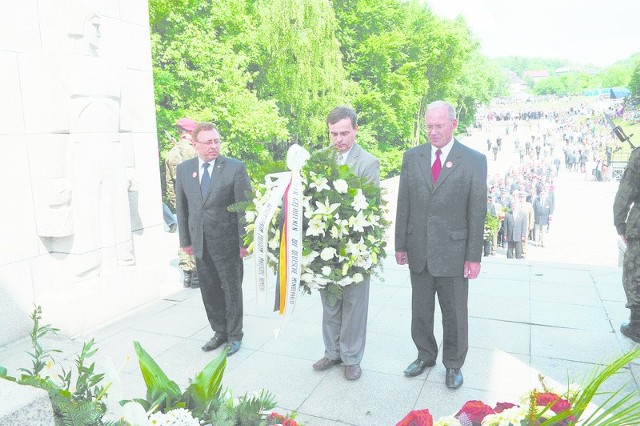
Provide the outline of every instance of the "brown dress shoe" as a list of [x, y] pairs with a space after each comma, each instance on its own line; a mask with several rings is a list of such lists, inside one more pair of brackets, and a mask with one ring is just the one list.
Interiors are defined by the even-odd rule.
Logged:
[[358, 363], [353, 365], [349, 365], [345, 366], [345, 368], [344, 375], [347, 380], [356, 380], [360, 378], [362, 373], [362, 371]]
[[334, 360], [330, 359], [326, 357], [324, 357], [312, 365], [315, 371], [323, 371], [335, 365], [342, 363], [342, 359]]

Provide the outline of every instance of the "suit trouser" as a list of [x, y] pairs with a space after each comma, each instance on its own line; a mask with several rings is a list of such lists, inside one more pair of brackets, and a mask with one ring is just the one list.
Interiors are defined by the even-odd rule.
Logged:
[[545, 224], [535, 224], [534, 227], [534, 231], [537, 242], [538, 245], [543, 246], [544, 246], [544, 233], [545, 235], [547, 225]]
[[352, 284], [345, 287], [341, 299], [337, 300], [333, 306], [329, 303], [327, 290], [320, 290], [323, 307], [323, 317], [322, 328], [325, 347], [325, 357], [334, 360], [341, 359], [345, 365], [352, 365], [361, 363], [365, 347], [370, 283], [370, 276], [358, 284]]
[[507, 258], [513, 258], [514, 256], [514, 249], [515, 251], [515, 258], [517, 259], [521, 259], [522, 257], [523, 250], [522, 249], [523, 245], [523, 241], [508, 241]]
[[461, 368], [465, 361], [468, 349], [468, 279], [461, 277], [433, 277], [426, 268], [420, 273], [411, 272], [412, 298], [412, 313], [411, 332], [414, 343], [418, 350], [418, 358], [430, 363], [436, 360], [438, 353], [438, 347], [434, 332], [434, 322], [435, 296], [437, 295], [442, 314], [443, 338], [443, 363], [446, 368]]
[[243, 276], [243, 264], [238, 252], [235, 257], [214, 261], [205, 240], [203, 247], [203, 258], [196, 257], [196, 266], [199, 277], [201, 294], [207, 317], [212, 329], [219, 335], [227, 336], [229, 340], [242, 340], [243, 314], [242, 280]]

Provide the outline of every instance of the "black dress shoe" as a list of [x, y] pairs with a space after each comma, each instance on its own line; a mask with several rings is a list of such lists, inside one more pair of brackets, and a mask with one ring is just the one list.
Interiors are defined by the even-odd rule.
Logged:
[[446, 376], [445, 383], [448, 388], [452, 389], [456, 389], [462, 386], [463, 382], [463, 376], [459, 368], [446, 368]]
[[226, 338], [220, 335], [216, 335], [206, 343], [205, 344], [202, 348], [202, 350], [206, 352], [215, 350], [216, 349], [225, 343], [227, 340]]
[[231, 356], [239, 351], [241, 345], [241, 341], [236, 340], [226, 343], [228, 344], [224, 347], [227, 349], [228, 347], [228, 351], [227, 356]]
[[419, 375], [423, 373], [425, 369], [431, 367], [435, 366], [435, 361], [428, 362], [418, 358], [412, 363], [404, 370], [404, 375], [408, 377], [414, 377]]

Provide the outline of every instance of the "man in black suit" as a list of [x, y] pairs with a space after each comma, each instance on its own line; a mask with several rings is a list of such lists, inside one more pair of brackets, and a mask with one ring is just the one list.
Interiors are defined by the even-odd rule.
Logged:
[[418, 357], [403, 373], [412, 378], [435, 364], [439, 349], [434, 334], [434, 314], [436, 293], [442, 311], [443, 339], [443, 363], [446, 368], [446, 386], [453, 389], [460, 387], [464, 381], [461, 370], [468, 350], [468, 280], [476, 278], [480, 272], [485, 218], [487, 209], [487, 161], [484, 155], [462, 144], [453, 138], [453, 132], [457, 126], [456, 112], [454, 106], [442, 101], [428, 104], [425, 117], [428, 143], [410, 149], [404, 155], [400, 177], [395, 232], [396, 260], [399, 265], [409, 264], [412, 292], [412, 316], [411, 331], [413, 340], [418, 350]]
[[250, 182], [244, 163], [237, 160], [219, 155], [221, 143], [220, 136], [213, 123], [201, 123], [196, 126], [192, 136], [198, 156], [177, 166], [175, 188], [180, 244], [186, 252], [195, 256], [202, 297], [208, 319], [215, 335], [202, 347], [202, 351], [211, 351], [226, 343], [229, 350], [228, 355], [233, 355], [239, 350], [243, 336], [242, 327], [243, 307], [242, 290], [243, 266], [242, 260], [247, 254], [247, 250], [243, 245], [244, 226], [243, 213], [228, 212], [228, 206], [246, 199], [251, 190]]

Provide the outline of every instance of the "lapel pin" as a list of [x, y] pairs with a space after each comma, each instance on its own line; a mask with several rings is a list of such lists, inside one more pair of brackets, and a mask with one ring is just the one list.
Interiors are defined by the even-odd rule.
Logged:
[[197, 173], [198, 172], [193, 172], [192, 177], [195, 178], [198, 176]]
[[448, 169], [449, 168], [453, 167], [453, 163], [451, 161], [447, 161], [445, 165]]

